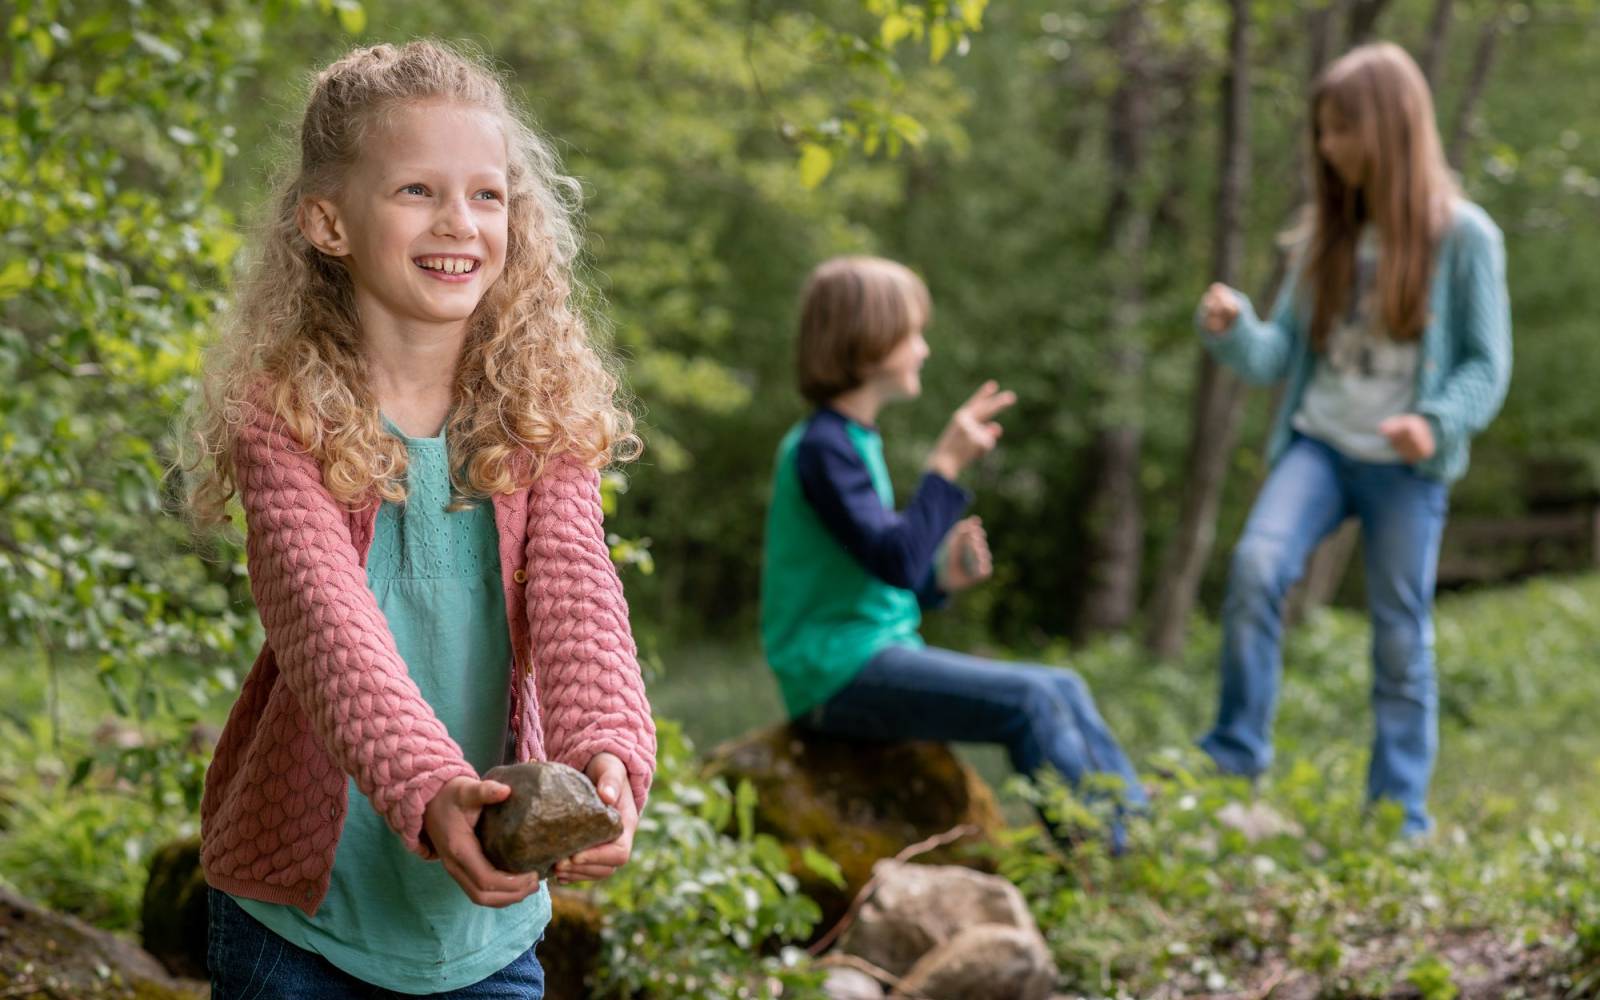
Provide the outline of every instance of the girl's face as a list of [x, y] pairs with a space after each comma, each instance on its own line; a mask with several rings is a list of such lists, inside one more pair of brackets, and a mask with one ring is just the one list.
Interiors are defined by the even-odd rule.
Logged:
[[878, 390], [880, 397], [886, 401], [914, 399], [921, 394], [920, 371], [930, 353], [930, 348], [920, 327], [902, 339], [879, 364], [871, 377], [871, 382]]
[[1371, 154], [1354, 122], [1344, 116], [1330, 99], [1320, 101], [1316, 110], [1317, 124], [1317, 151], [1347, 186], [1357, 188], [1364, 186], [1370, 174]]
[[304, 216], [308, 239], [325, 251], [344, 258], [351, 274], [363, 323], [380, 317], [396, 323], [451, 324], [465, 322], [504, 268], [507, 239], [507, 142], [494, 117], [483, 110], [435, 100], [394, 110], [389, 122], [372, 136], [335, 199], [313, 202]]

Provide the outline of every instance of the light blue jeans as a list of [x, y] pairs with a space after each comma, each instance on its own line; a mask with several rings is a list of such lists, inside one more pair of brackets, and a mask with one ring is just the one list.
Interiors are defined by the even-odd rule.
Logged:
[[1028, 776], [1048, 762], [1075, 787], [1092, 773], [1122, 778], [1121, 803], [1132, 808], [1142, 808], [1147, 800], [1133, 766], [1099, 714], [1087, 685], [1075, 672], [1064, 668], [989, 660], [941, 649], [892, 646], [879, 653], [839, 692], [795, 722], [805, 727], [834, 737], [873, 741], [920, 740], [996, 743], [1006, 747], [1014, 769]]
[[1372, 634], [1374, 736], [1368, 778], [1368, 800], [1392, 799], [1404, 807], [1404, 834], [1421, 834], [1432, 828], [1425, 800], [1437, 750], [1437, 701], [1432, 610], [1439, 546], [1448, 503], [1448, 486], [1417, 474], [1409, 465], [1369, 463], [1350, 459], [1322, 442], [1297, 434], [1267, 479], [1234, 552], [1223, 613], [1222, 680], [1217, 722], [1200, 743], [1224, 772], [1252, 776], [1265, 772], [1272, 760], [1271, 731], [1280, 681], [1283, 599], [1318, 543], [1350, 515], [1360, 520]]

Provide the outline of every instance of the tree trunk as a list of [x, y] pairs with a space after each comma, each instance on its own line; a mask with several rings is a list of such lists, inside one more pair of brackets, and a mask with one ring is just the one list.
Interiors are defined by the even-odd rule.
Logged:
[[1087, 562], [1086, 585], [1073, 630], [1078, 637], [1127, 627], [1136, 609], [1142, 558], [1143, 524], [1139, 471], [1142, 440], [1142, 382], [1146, 358], [1139, 328], [1143, 313], [1146, 258], [1150, 228], [1149, 207], [1139, 202], [1148, 131], [1150, 76], [1146, 50], [1146, 17], [1142, 0], [1124, 5], [1112, 25], [1111, 41], [1123, 74], [1110, 106], [1109, 145], [1114, 180], [1102, 239], [1115, 273], [1104, 354], [1107, 379], [1089, 449], [1090, 484], [1083, 512]]
[[1453, 0], [1436, 0], [1431, 14], [1421, 62], [1421, 68], [1430, 86], [1437, 92], [1439, 86], [1443, 56], [1447, 43], [1452, 14]]
[[1389, 5], [1390, 0], [1353, 0], [1348, 9], [1346, 42], [1347, 48], [1357, 46], [1372, 40], [1380, 16]]
[[[1202, 350], [1178, 526], [1164, 556], [1145, 643], [1155, 655], [1170, 659], [1182, 650], [1185, 629], [1215, 537], [1215, 527], [1226, 470], [1235, 445], [1244, 396], [1241, 382]], [[1249, 73], [1250, 0], [1230, 0], [1229, 66], [1222, 80], [1222, 140], [1212, 258], [1213, 280], [1237, 285], [1242, 246], [1242, 205], [1249, 182]]]
[[1470, 134], [1471, 120], [1483, 91], [1493, 64], [1498, 42], [1506, 22], [1510, 0], [1501, 0], [1481, 30], [1465, 89], [1458, 104], [1447, 152], [1448, 162], [1458, 170], [1462, 169], [1461, 164]]

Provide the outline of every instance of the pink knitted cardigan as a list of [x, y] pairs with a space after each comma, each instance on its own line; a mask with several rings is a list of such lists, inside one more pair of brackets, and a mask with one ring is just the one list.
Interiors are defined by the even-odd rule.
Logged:
[[[246, 514], [249, 579], [267, 638], [227, 721], [207, 774], [202, 802], [202, 865], [208, 884], [233, 894], [315, 911], [326, 894], [347, 807], [347, 774], [412, 852], [429, 859], [437, 856], [422, 836], [424, 807], [444, 784], [457, 776], [478, 776], [411, 680], [364, 572], [380, 501], [352, 511], [338, 503], [323, 485], [320, 467], [279, 422], [262, 411], [242, 431], [236, 452], [239, 489]], [[582, 770], [598, 752], [613, 752], [626, 766], [635, 802], [642, 808], [655, 767], [655, 731], [639, 671], [622, 590], [604, 537], [598, 473], [568, 456], [550, 458], [531, 488], [493, 498], [513, 659], [510, 718], [517, 760], [552, 759]]]

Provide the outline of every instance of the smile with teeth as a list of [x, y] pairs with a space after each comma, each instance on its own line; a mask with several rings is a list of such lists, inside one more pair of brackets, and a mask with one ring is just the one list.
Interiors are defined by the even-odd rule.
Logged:
[[479, 261], [473, 258], [434, 256], [416, 258], [414, 262], [424, 269], [440, 271], [449, 274], [465, 274], [476, 270], [479, 265]]

